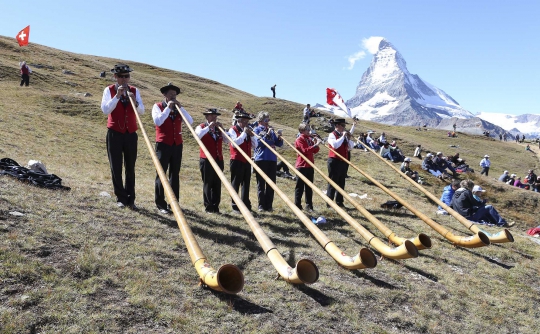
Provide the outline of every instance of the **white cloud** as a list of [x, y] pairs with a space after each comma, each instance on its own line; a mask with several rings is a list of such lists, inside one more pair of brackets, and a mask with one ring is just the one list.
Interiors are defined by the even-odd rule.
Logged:
[[372, 54], [374, 54], [378, 52], [379, 45], [381, 41], [385, 37], [372, 36], [368, 38], [364, 38], [362, 41], [362, 45], [364, 49], [365, 49]]
[[363, 50], [361, 50], [351, 55], [346, 57], [349, 63], [348, 70], [352, 70], [356, 62], [361, 59], [365, 58], [367, 51], [372, 54], [377, 53], [379, 45], [383, 37], [374, 36], [367, 38], [362, 39], [362, 46]]
[[364, 58], [366, 54], [365, 51], [359, 51], [354, 54], [347, 57], [349, 64], [348, 70], [352, 70], [356, 61], [357, 61]]

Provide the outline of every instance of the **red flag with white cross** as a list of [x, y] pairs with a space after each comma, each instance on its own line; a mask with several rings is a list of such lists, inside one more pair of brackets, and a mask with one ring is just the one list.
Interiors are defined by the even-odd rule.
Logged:
[[28, 45], [29, 40], [30, 26], [29, 24], [28, 26], [23, 29], [17, 34], [16, 38], [18, 42], [18, 43], [21, 47], [24, 46]]

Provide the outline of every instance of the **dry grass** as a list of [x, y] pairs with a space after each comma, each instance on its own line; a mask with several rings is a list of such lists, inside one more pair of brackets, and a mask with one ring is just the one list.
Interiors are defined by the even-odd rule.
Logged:
[[[229, 332], [276, 333], [287, 332], [390, 333], [417, 332], [440, 333], [505, 332], [536, 333], [540, 301], [538, 296], [539, 246], [524, 235], [527, 228], [537, 225], [538, 195], [500, 184], [494, 180], [505, 169], [523, 174], [539, 160], [517, 145], [463, 134], [452, 140], [439, 131], [418, 132], [411, 128], [394, 127], [362, 122], [358, 132], [368, 128], [387, 132], [389, 138], [396, 138], [405, 152], [411, 153], [418, 142], [433, 151], [454, 152], [448, 145], [458, 145], [462, 156], [475, 166], [486, 152], [493, 158], [491, 177], [471, 176], [487, 190], [489, 198], [506, 217], [519, 223], [511, 230], [517, 242], [474, 249], [456, 248], [407, 211], [387, 212], [378, 206], [390, 198], [351, 169], [346, 190], [370, 197], [361, 203], [400, 236], [411, 237], [421, 232], [431, 235], [434, 248], [422, 251], [419, 258], [401, 261], [381, 260], [375, 269], [349, 271], [337, 266], [280, 199], [276, 198], [274, 212], [254, 215], [291, 266], [302, 257], [312, 259], [320, 269], [320, 280], [311, 286], [294, 286], [276, 278], [276, 273], [245, 222], [231, 211], [229, 196], [222, 194], [221, 215], [207, 215], [202, 212], [202, 190], [198, 165], [198, 149], [193, 139], [186, 137], [181, 175], [181, 205], [199, 244], [214, 268], [229, 262], [240, 266], [245, 276], [245, 288], [237, 297], [202, 289], [174, 219], [157, 214], [153, 200], [154, 169], [141, 136], [137, 165], [137, 212], [116, 209], [113, 199], [98, 196], [101, 191], [113, 193], [105, 148], [106, 119], [99, 109], [102, 90], [109, 81], [98, 77], [99, 72], [110, 69], [117, 60], [73, 54], [35, 45], [21, 49], [10, 39], [0, 37], [0, 157], [9, 157], [21, 163], [40, 158], [51, 172], [61, 176], [71, 192], [43, 190], [0, 176], [0, 333], [51, 333], [110, 332], [147, 333], [182, 332]], [[293, 141], [302, 106], [289, 101], [256, 97], [210, 80], [141, 64], [130, 63], [135, 69], [132, 82], [140, 88], [148, 112], [142, 117], [151, 138], [154, 132], [149, 111], [153, 102], [160, 100], [159, 87], [170, 81], [180, 85], [185, 93], [179, 97], [198, 122], [202, 120], [200, 112], [207, 106], [230, 108], [240, 99], [249, 111], [270, 110], [274, 124], [284, 128], [288, 141]], [[352, 162], [458, 235], [469, 235], [468, 230], [451, 218], [435, 216], [435, 206], [374, 156], [355, 150]], [[367, 243], [315, 195], [314, 206], [330, 222], [321, 228], [347, 254], [354, 255]], [[17, 62], [22, 59], [54, 68], [34, 69], [30, 88], [18, 88]], [[350, 214], [379, 238], [385, 238], [364, 218], [351, 209]], [[446, 183], [427, 177], [430, 190], [438, 195]], [[292, 199], [294, 182], [279, 178], [278, 184]], [[326, 170], [325, 153], [317, 155], [316, 164]], [[290, 159], [294, 157], [290, 149], [279, 150]], [[318, 176], [315, 183], [322, 189], [327, 185]], [[75, 72], [73, 76], [63, 75], [62, 68]], [[75, 94], [86, 92], [93, 94], [88, 99]], [[12, 210], [24, 213], [23, 217], [11, 216]], [[251, 200], [256, 199], [254, 177]], [[75, 88], [63, 82], [77, 83]]]

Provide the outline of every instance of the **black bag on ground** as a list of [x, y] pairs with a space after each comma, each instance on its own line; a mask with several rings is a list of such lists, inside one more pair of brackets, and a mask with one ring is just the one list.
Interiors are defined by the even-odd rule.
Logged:
[[62, 179], [57, 176], [53, 174], [49, 174], [32, 171], [25, 167], [20, 166], [17, 162], [9, 158], [0, 159], [0, 175], [8, 175], [16, 178], [20, 181], [28, 182], [39, 187], [53, 189], [70, 190], [70, 187], [62, 186]]
[[381, 208], [386, 209], [399, 209], [403, 207], [403, 205], [397, 201], [388, 201], [380, 205]]

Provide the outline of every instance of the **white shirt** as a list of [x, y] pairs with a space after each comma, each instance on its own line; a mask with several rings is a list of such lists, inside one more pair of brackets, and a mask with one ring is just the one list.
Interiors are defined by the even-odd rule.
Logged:
[[[161, 126], [169, 116], [171, 111], [171, 109], [167, 106], [162, 112], [160, 108], [157, 104], [154, 104], [152, 110], [152, 117], [154, 122], [156, 126]], [[180, 107], [180, 110], [184, 116], [187, 122], [191, 125], [193, 122], [193, 120], [189, 113], [182, 107]]]
[[[247, 134], [245, 131], [245, 127], [244, 130], [241, 134], [237, 136], [236, 131], [232, 128], [228, 130], [228, 134], [232, 140], [235, 144], [240, 145], [244, 142], [247, 136]], [[257, 146], [257, 139], [255, 136], [251, 136], [251, 147], [254, 148]]]
[[[205, 126], [203, 129], [200, 124], [196, 127], [195, 132], [196, 134], [199, 138], [200, 139], [210, 131], [210, 127], [208, 126], [208, 122], [204, 122]], [[223, 143], [227, 143], [229, 142], [227, 138], [224, 135], [223, 137]], [[220, 130], [216, 127], [215, 130], [217, 134]]]
[[[329, 135], [327, 142], [335, 149], [339, 148], [343, 143], [345, 139], [345, 136], [341, 135], [339, 139], [336, 139], [336, 138], [333, 131]], [[348, 140], [348, 149], [351, 150], [354, 146], [354, 141], [350, 140]]]
[[[116, 96], [112, 97], [111, 96], [109, 87], [107, 86], [104, 90], [102, 98], [101, 106], [102, 112], [106, 115], [110, 114], [116, 107], [120, 99], [116, 98]], [[140, 95], [139, 90], [135, 88], [136, 93], [135, 95], [136, 101], [138, 104], [137, 111], [140, 115], [144, 114], [145, 108]]]

